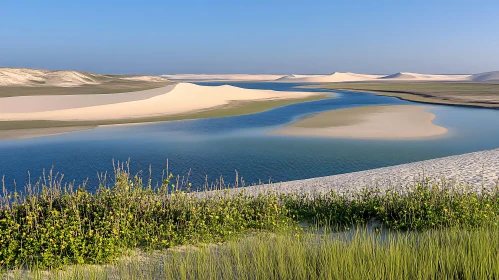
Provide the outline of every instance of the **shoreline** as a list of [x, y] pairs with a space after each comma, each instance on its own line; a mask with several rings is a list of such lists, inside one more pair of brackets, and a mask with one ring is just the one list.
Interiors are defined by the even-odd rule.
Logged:
[[227, 85], [217, 86], [202, 86], [189, 83], [180, 83], [173, 86], [169, 86], [153, 90], [124, 93], [110, 96], [105, 100], [100, 96], [78, 95], [70, 95], [62, 97], [49, 95], [32, 97], [15, 97], [2, 100], [0, 120], [5, 121], [29, 121], [36, 120], [59, 121], [88, 122], [112, 122], [125, 119], [142, 119], [190, 114], [195, 112], [213, 109], [235, 102], [249, 102], [280, 101], [288, 99], [303, 99], [321, 95], [315, 92], [295, 91], [282, 91], [241, 88]]
[[426, 111], [429, 106], [401, 105], [380, 105], [376, 106], [362, 106], [350, 108], [333, 110], [327, 111], [312, 115], [269, 133], [273, 134], [293, 136], [326, 137], [331, 138], [356, 139], [372, 139], [389, 140], [418, 139], [433, 137], [443, 135], [449, 131], [445, 128], [432, 123], [436, 116]]
[[409, 101], [417, 103], [425, 104], [444, 105], [460, 107], [473, 108], [479, 108], [499, 110], [499, 104], [497, 105], [491, 104], [491, 106], [487, 106], [486, 104], [476, 103], [458, 102], [447, 100], [435, 98], [431, 96], [426, 96], [415, 93], [403, 92], [392, 92], [368, 90], [361, 90], [341, 89], [342, 91], [353, 92], [361, 92], [373, 94], [381, 96], [385, 96], [392, 97], [402, 100]]
[[25, 129], [7, 130], [0, 130], [0, 141], [5, 140], [15, 140], [35, 138], [65, 134], [73, 132], [88, 130], [96, 128], [95, 126], [82, 126], [80, 127], [66, 127], [44, 128]]
[[[0, 141], [5, 140], [22, 139], [54, 135], [62, 133], [46, 133], [40, 134], [39, 131], [45, 129], [58, 129], [71, 128], [72, 130], [65, 131], [65, 133], [102, 127], [122, 125], [127, 126], [176, 121], [191, 120], [239, 116], [259, 113], [281, 107], [294, 104], [309, 102], [331, 98], [335, 98], [335, 95], [331, 93], [320, 93], [304, 98], [297, 98], [274, 100], [259, 100], [232, 102], [228, 104], [219, 106], [205, 110], [201, 110], [185, 114], [160, 116], [147, 118], [133, 119], [123, 119], [104, 121], [4, 121], [0, 121]], [[37, 134], [31, 137], [29, 133], [24, 133], [23, 137], [9, 138], [1, 135], [14, 134], [28, 132], [28, 130], [32, 130]]]
[[[269, 192], [281, 194], [290, 194], [297, 193], [311, 195], [327, 194], [331, 191], [341, 194], [351, 194], [358, 193], [368, 188], [377, 188], [383, 190], [407, 186], [415, 182], [420, 182], [430, 178], [432, 183], [445, 183], [455, 187], [467, 186], [467, 190], [480, 193], [484, 190], [488, 190], [499, 187], [499, 148], [481, 151], [449, 156], [397, 165], [359, 171], [348, 173], [305, 179], [248, 186], [230, 189], [230, 195], [236, 195], [242, 192], [246, 194], [255, 196]], [[216, 191], [207, 191], [206, 195]]]
[[359, 89], [345, 88], [338, 88], [332, 89], [320, 84], [300, 86], [297, 88], [307, 88], [324, 89], [336, 91], [357, 92], [367, 93], [376, 95], [383, 96], [393, 97], [399, 99], [423, 104], [427, 104], [444, 105], [461, 107], [474, 108], [479, 108], [499, 110], [499, 104], [490, 103], [470, 102], [462, 102], [445, 99], [441, 99], [435, 96], [429, 94], [423, 93], [410, 92], [400, 91], [376, 90]]

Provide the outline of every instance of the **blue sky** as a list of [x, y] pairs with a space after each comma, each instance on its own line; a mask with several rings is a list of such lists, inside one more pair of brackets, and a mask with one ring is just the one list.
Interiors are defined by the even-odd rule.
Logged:
[[103, 73], [137, 73], [152, 74], [175, 73], [327, 73], [336, 72], [390, 73], [402, 71], [430, 73], [471, 73], [499, 70], [499, 1], [448, 1], [444, 0], [396, 1], [259, 1], [228, 0], [194, 1], [183, 0], [175, 1], [81, 1], [1, 0], [0, 5], [0, 66], [82, 70]]

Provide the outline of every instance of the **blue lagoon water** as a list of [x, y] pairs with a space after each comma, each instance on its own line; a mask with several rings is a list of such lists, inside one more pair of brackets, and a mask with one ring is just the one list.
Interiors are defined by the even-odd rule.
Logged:
[[[403, 104], [424, 105], [389, 97], [377, 96], [367, 93], [338, 91], [338, 98], [289, 105], [261, 113], [234, 117], [167, 122], [141, 125], [104, 127], [60, 135], [28, 139], [0, 141], [0, 174], [4, 174], [8, 187], [12, 188], [14, 179], [20, 188], [26, 181], [30, 170], [32, 181], [40, 176], [43, 169], [52, 169], [65, 174], [65, 180], [80, 182], [88, 178], [88, 189], [96, 188], [98, 172], [112, 172], [112, 159], [123, 161], [130, 159], [133, 173], [143, 169], [147, 175], [151, 166], [154, 180], [160, 179], [168, 158], [170, 172], [183, 175], [191, 171], [190, 180], [196, 185], [203, 184], [207, 175], [210, 182], [223, 176], [226, 182], [234, 182], [235, 169], [247, 184], [263, 181], [284, 181], [345, 173], [464, 153], [499, 147], [499, 110], [434, 105], [428, 110], [436, 115], [435, 123], [449, 129], [449, 133], [444, 136], [415, 140], [360, 140], [281, 136], [271, 135], [267, 132], [310, 114], [328, 110], [370, 105], [391, 104]], [[311, 89], [301, 89], [292, 84], [266, 83], [230, 83], [236, 87], [309, 91]], [[203, 83], [210, 86], [218, 83]]]

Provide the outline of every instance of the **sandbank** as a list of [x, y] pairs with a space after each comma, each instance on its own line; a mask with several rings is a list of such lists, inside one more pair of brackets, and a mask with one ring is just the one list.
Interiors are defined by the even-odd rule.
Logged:
[[0, 121], [25, 121], [34, 120], [57, 121], [101, 121], [121, 119], [132, 119], [184, 114], [205, 110], [230, 104], [232, 102], [271, 100], [300, 99], [320, 94], [312, 92], [301, 92], [245, 89], [227, 85], [219, 86], [202, 86], [186, 83], [180, 83], [173, 86], [169, 86], [153, 90], [122, 94], [115, 96], [110, 96], [103, 101], [102, 96], [78, 95], [65, 96], [61, 100], [61, 96], [32, 96], [14, 97], [3, 99], [1, 103], [5, 104], [0, 112]]
[[400, 99], [424, 103], [478, 107], [493, 108], [499, 108], [499, 83], [485, 82], [448, 82], [444, 83], [440, 82], [402, 82], [398, 83], [392, 82], [378, 83], [370, 82], [368, 83], [341, 83], [333, 84], [333, 83], [317, 85], [299, 86], [302, 88], [322, 88], [331, 90], [354, 91], [366, 92], [379, 95], [396, 97]]
[[6, 130], [0, 130], [0, 140], [11, 140], [16, 139], [33, 138], [38, 137], [55, 135], [84, 130], [91, 129], [95, 127], [87, 127], [81, 126], [79, 127], [65, 127], [43, 128], [24, 129]]
[[435, 115], [425, 111], [429, 106], [399, 105], [386, 105], [384, 106], [367, 106], [336, 110], [320, 113], [296, 122], [277, 130], [270, 132], [273, 134], [303, 136], [342, 138], [373, 139], [407, 139], [431, 137], [445, 134], [448, 129], [436, 125], [432, 123]]

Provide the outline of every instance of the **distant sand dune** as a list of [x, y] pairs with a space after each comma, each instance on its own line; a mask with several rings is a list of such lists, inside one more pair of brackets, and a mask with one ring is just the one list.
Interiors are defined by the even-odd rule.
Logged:
[[85, 72], [62, 70], [64, 71], [52, 71], [39, 69], [17, 68], [0, 68], [0, 86], [15, 86], [38, 87], [48, 86], [57, 87], [76, 87], [86, 85], [99, 84], [116, 79], [140, 82], [167, 82], [168, 80], [180, 82], [268, 82], [295, 83], [332, 83], [373, 81], [378, 82], [421, 81], [449, 81], [494, 82], [499, 81], [499, 71], [482, 73], [471, 75], [455, 75], [425, 74], [406, 72], [400, 72], [388, 75], [379, 75], [363, 74], [348, 72], [335, 72], [331, 74], [317, 75], [307, 75], [293, 74], [289, 75], [267, 74], [167, 74], [160, 76], [134, 75], [104, 75]]
[[275, 80], [276, 82], [299, 83], [330, 83], [353, 82], [382, 82], [415, 81], [467, 81], [470, 79], [470, 75], [447, 75], [425, 74], [406, 72], [400, 72], [388, 75], [378, 75], [362, 74], [347, 72], [348, 73], [336, 72], [329, 75], [287, 75]]
[[405, 73], [399, 72], [397, 73], [396, 73], [382, 77], [380, 78], [383, 79], [416, 79], [417, 77], [412, 73]]
[[423, 74], [407, 72], [399, 72], [394, 74], [393, 74], [382, 77], [380, 79], [385, 81], [394, 80], [402, 80], [423, 81], [466, 81], [471, 75], [445, 75], [427, 74]]
[[134, 76], [130, 77], [124, 77], [120, 79], [134, 81], [153, 82], [167, 82], [168, 80], [162, 77], [156, 76]]
[[[67, 70], [57, 70], [55, 71], [39, 69], [19, 68], [0, 68], [0, 86], [42, 87], [46, 86], [55, 87], [76, 87], [86, 85], [91, 85], [100, 84], [108, 81], [112, 81], [114, 77], [86, 72], [73, 71]], [[118, 76], [118, 78], [126, 80], [152, 82], [166, 82], [166, 79], [156, 76], [123, 76], [122, 78]]]
[[471, 81], [476, 82], [499, 82], [499, 71], [494, 71], [492, 72], [488, 72], [476, 74], [471, 76], [470, 79]]
[[169, 80], [175, 81], [196, 82], [219, 82], [228, 81], [226, 82], [233, 81], [272, 81], [283, 76], [280, 75], [256, 74], [174, 74], [170, 75], [161, 75]]
[[317, 83], [340, 82], [363, 81], [374, 80], [381, 77], [381, 75], [374, 75], [351, 73], [352, 72], [345, 73], [339, 72], [335, 72], [329, 75], [287, 75], [275, 80], [277, 82], [284, 82], [307, 83]]

